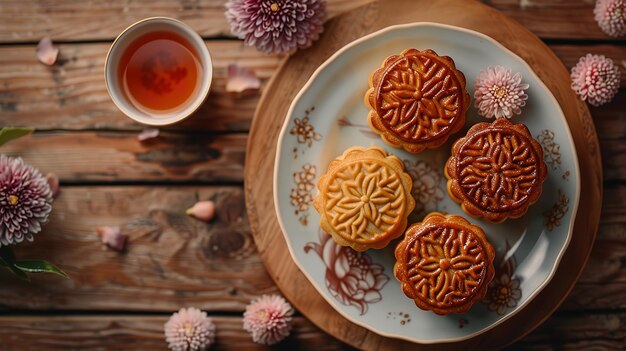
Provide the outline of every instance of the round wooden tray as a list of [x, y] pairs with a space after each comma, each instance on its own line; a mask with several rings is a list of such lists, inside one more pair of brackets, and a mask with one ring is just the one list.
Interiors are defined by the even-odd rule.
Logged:
[[[570, 88], [570, 79], [567, 70], [551, 50], [538, 38], [517, 22], [493, 9], [474, 0], [445, 0], [433, 2], [424, 0], [381, 0], [363, 6], [333, 19], [326, 24], [324, 36], [311, 48], [297, 53], [285, 60], [266, 88], [256, 111], [247, 147], [247, 158], [245, 168], [245, 186], [248, 215], [255, 241], [267, 269], [277, 285], [293, 305], [320, 328], [344, 342], [363, 349], [390, 350], [405, 347], [427, 350], [494, 349], [503, 347], [524, 336], [546, 319], [560, 304], [574, 285], [590, 253], [599, 222], [602, 194], [602, 173], [599, 144], [593, 123], [586, 105], [577, 98]], [[400, 340], [382, 337], [348, 321], [336, 312], [322, 297], [299, 270], [291, 258], [277, 221], [273, 197], [273, 174], [278, 135], [292, 101], [295, 96], [316, 69], [337, 50], [356, 39], [391, 25], [418, 21], [438, 22], [468, 28], [489, 35], [524, 59], [545, 83], [557, 99], [567, 119], [577, 150], [581, 174], [581, 193], [580, 208], [575, 221], [573, 237], [554, 277], [544, 290], [524, 309], [515, 316], [496, 327], [474, 338], [458, 343], [430, 345], [418, 345]]]

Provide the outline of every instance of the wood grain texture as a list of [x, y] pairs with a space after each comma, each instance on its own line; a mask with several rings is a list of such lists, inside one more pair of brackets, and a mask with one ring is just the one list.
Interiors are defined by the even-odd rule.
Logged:
[[[151, 316], [104, 315], [100, 316], [26, 316], [14, 317], [0, 316], [0, 338], [3, 342], [3, 351], [39, 351], [43, 350], [60, 351], [79, 350], [83, 351], [118, 350], [148, 351], [167, 350], [163, 334], [163, 325], [167, 320], [168, 316]], [[623, 350], [626, 336], [626, 314], [621, 312], [608, 314], [557, 315], [551, 318], [527, 337], [509, 350]], [[211, 350], [311, 350], [319, 351], [352, 350], [349, 346], [340, 342], [317, 328], [303, 317], [294, 317], [292, 334], [282, 342], [272, 347], [267, 347], [253, 343], [249, 335], [242, 328], [242, 319], [238, 316], [210, 316], [217, 327], [217, 337]]]
[[[224, 0], [136, 0], [131, 2], [122, 0], [96, 0], [88, 2], [77, 2], [70, 0], [5, 0], [0, 3], [0, 42], [35, 42], [47, 35], [59, 40], [112, 40], [127, 26], [143, 18], [157, 16], [166, 16], [176, 18], [185, 22], [204, 37], [219, 36], [231, 36], [230, 28], [224, 16]], [[482, 0], [492, 6], [513, 17], [542, 38], [611, 39], [599, 29], [593, 18], [593, 0]], [[329, 17], [370, 2], [373, 0], [327, 0]]]
[[482, 0], [482, 2], [494, 7], [518, 21], [535, 34], [542, 38], [591, 39], [616, 40], [602, 32], [595, 21], [593, 16], [594, 0]]
[[[0, 125], [34, 125], [40, 130], [63, 130], [59, 132], [43, 132], [0, 148], [0, 152], [21, 155], [44, 171], [58, 172], [65, 183], [109, 183], [113, 186], [63, 186], [62, 195], [56, 201], [51, 222], [32, 244], [22, 245], [16, 250], [22, 258], [45, 258], [59, 264], [72, 275], [72, 282], [39, 274], [27, 285], [0, 271], [0, 350], [166, 350], [161, 326], [171, 312], [183, 306], [197, 306], [217, 314], [218, 338], [214, 349], [257, 350], [266, 349], [250, 342], [249, 336], [242, 331], [239, 314], [249, 300], [262, 294], [279, 292], [262, 265], [261, 258], [250, 238], [240, 186], [115, 186], [119, 182], [142, 183], [241, 182], [245, 135], [238, 133], [248, 131], [261, 92], [234, 94], [224, 91], [227, 64], [235, 62], [254, 69], [263, 82], [263, 92], [283, 58], [265, 55], [225, 36], [231, 35], [223, 16], [223, 0], [97, 0], [86, 2], [63, 0], [0, 0], [0, 119]], [[221, 36], [206, 42], [214, 57], [215, 75], [211, 95], [200, 112], [183, 124], [164, 128], [174, 130], [157, 143], [139, 144], [134, 137], [143, 127], [124, 117], [109, 100], [102, 77], [104, 57], [112, 39], [128, 24], [150, 15], [165, 15], [182, 19], [207, 38]], [[626, 90], [622, 90], [613, 102], [600, 108], [590, 108], [600, 139], [607, 183], [599, 233], [587, 265], [577, 285], [556, 314], [514, 346], [513, 350], [623, 350], [625, 337], [626, 283], [626, 200], [624, 144], [626, 137]], [[586, 52], [605, 54], [623, 66], [626, 52], [623, 42], [604, 36], [592, 19], [593, 0], [485, 0], [481, 1], [504, 11], [546, 40], [568, 69]], [[293, 337], [273, 349], [345, 350], [349, 348], [301, 317], [296, 318]], [[104, 248], [94, 231], [98, 225], [119, 225], [131, 238], [127, 252], [121, 254]], [[62, 46], [58, 65], [49, 68], [35, 61], [34, 45], [43, 35], [51, 35]], [[213, 199], [218, 202], [218, 218], [208, 225], [188, 218], [181, 212], [199, 199]], [[371, 1], [367, 0], [327, 0], [331, 16]], [[343, 332], [370, 343], [371, 336], [349, 328]], [[81, 316], [56, 316], [74, 310]], [[586, 133], [591, 137], [593, 128], [587, 122]], [[218, 316], [226, 311], [234, 316]], [[360, 19], [353, 25], [363, 26]], [[109, 312], [121, 315], [100, 315]]]
[[[609, 140], [626, 140], [626, 90], [623, 89], [618, 92], [613, 101], [600, 107], [590, 107], [590, 110], [593, 116], [595, 125], [600, 139]], [[603, 153], [611, 152], [611, 150], [604, 149]]]
[[579, 283], [595, 283], [599, 284], [614, 283], [626, 283], [626, 269], [621, 262], [626, 255], [626, 186], [621, 185], [619, 186], [611, 186], [605, 187], [605, 194], [602, 207], [602, 215], [597, 239], [588, 264], [584, 272], [580, 278]]
[[[92, 44], [60, 44], [61, 57], [57, 65], [50, 67], [41, 64], [36, 60], [34, 46], [10, 46], [0, 47], [0, 124], [36, 126], [40, 129], [60, 129], [69, 130], [104, 129], [141, 130], [142, 126], [123, 115], [115, 106], [108, 95], [103, 77], [104, 61], [110, 43]], [[209, 97], [200, 110], [184, 122], [166, 129], [198, 131], [248, 131], [260, 96], [260, 91], [252, 91], [239, 94], [225, 92], [227, 66], [232, 62], [253, 69], [263, 82], [263, 90], [268, 79], [273, 75], [281, 61], [281, 57], [264, 54], [243, 45], [242, 41], [227, 40], [223, 41], [206, 41], [214, 60], [214, 79]], [[550, 45], [570, 70], [579, 58], [589, 52], [608, 55], [618, 62], [626, 61], [626, 47], [609, 45]], [[626, 91], [622, 91], [613, 104], [608, 105], [595, 117], [602, 123], [603, 115], [618, 111], [623, 114], [626, 102]], [[624, 78], [626, 76], [626, 67], [620, 64]], [[622, 86], [626, 88], [626, 79], [622, 79]]]
[[[204, 37], [231, 36], [230, 27], [224, 17], [226, 0], [137, 0], [133, 1], [117, 0], [95, 0], [87, 2], [79, 2], [71, 0], [3, 0], [0, 4], [0, 42], [35, 42], [48, 35], [54, 39], [69, 40], [112, 40], [125, 28], [135, 22], [148, 17], [165, 16], [179, 19], [187, 24]], [[372, 0], [330, 0], [328, 4], [327, 11], [329, 17], [371, 1]]]
[[575, 315], [565, 314], [553, 316], [525, 338], [508, 349], [513, 350], [535, 351], [542, 350], [586, 350], [623, 350], [626, 346], [626, 314], [621, 312], [602, 314], [585, 314]]
[[[143, 127], [122, 114], [112, 102], [107, 92], [104, 77], [104, 63], [110, 43], [101, 43], [97, 44], [60, 44], [60, 59], [52, 68], [39, 63], [35, 55], [35, 46], [14, 46], [0, 47], [0, 103], [1, 123], [12, 125], [31, 125], [43, 129], [126, 129], [139, 130]], [[208, 41], [208, 47], [213, 56], [214, 74], [210, 95], [199, 111], [177, 127], [189, 130], [218, 130], [241, 131], [248, 130], [252, 114], [261, 92], [227, 93], [225, 89], [228, 65], [234, 63], [254, 69], [258, 77], [264, 82], [273, 74], [281, 58], [258, 53], [255, 49], [244, 46], [240, 40]]]
[[604, 176], [605, 180], [621, 180], [626, 179], [626, 144], [623, 139], [621, 140], [602, 140], [601, 144], [603, 164], [605, 164], [605, 174]]
[[156, 139], [143, 142], [138, 141], [136, 132], [99, 132], [59, 132], [37, 133], [5, 145], [0, 149], [2, 153], [13, 156], [21, 156], [25, 161], [38, 168], [44, 173], [53, 172], [64, 182], [74, 183], [100, 181], [137, 182], [172, 182], [179, 181], [216, 182], [242, 182], [247, 134], [185, 134], [163, 133]]
[[[118, 181], [125, 182], [177, 182], [186, 181], [215, 182], [239, 182], [243, 180], [243, 175], [247, 135], [242, 133], [232, 134], [192, 134], [162, 133], [157, 140], [142, 143], [137, 140], [137, 133], [99, 131], [97, 132], [51, 132], [37, 133], [31, 136], [3, 146], [1, 152], [11, 156], [20, 156], [44, 173], [53, 172], [63, 181], [68, 182]], [[626, 179], [626, 146], [621, 139], [608, 139], [600, 141], [605, 167], [605, 181]]]
[[598, 233], [592, 252], [585, 268], [580, 278], [570, 294], [563, 304], [560, 309], [573, 312], [588, 310], [609, 310], [626, 308], [626, 296], [624, 292], [626, 288], [626, 268], [623, 263], [626, 257], [626, 185], [605, 187], [602, 209], [602, 215]]
[[[55, 202], [50, 222], [36, 237], [34, 243], [27, 243], [14, 250], [19, 259], [38, 258], [54, 262], [68, 273], [72, 280], [65, 280], [51, 275], [36, 275], [30, 283], [19, 281], [4, 270], [0, 271], [0, 309], [63, 310], [170, 311], [187, 304], [211, 311], [242, 311], [251, 298], [267, 293], [275, 293], [276, 289], [265, 271], [255, 248], [246, 219], [243, 191], [240, 187], [118, 187], [103, 187], [65, 187]], [[129, 236], [126, 252], [118, 252], [105, 248], [96, 233], [96, 227], [105, 226], [119, 226], [123, 233]], [[183, 212], [199, 200], [214, 200], [217, 208], [215, 221], [207, 223], [190, 218]]]
[[[97, 310], [166, 312], [184, 305], [194, 304], [213, 311], [242, 311], [248, 300], [263, 294], [279, 292], [265, 271], [260, 255], [253, 244], [245, 214], [242, 188], [234, 186], [221, 187], [85, 186], [62, 187], [61, 196], [55, 200], [51, 221], [33, 243], [15, 249], [21, 258], [44, 258], [61, 265], [72, 277], [71, 282], [44, 275], [33, 276], [33, 282], [25, 284], [1, 271], [0, 310], [18, 309], [33, 312], [46, 309], [81, 311]], [[603, 214], [598, 237], [589, 262], [578, 283], [561, 309], [571, 311], [626, 309], [626, 269], [622, 264], [626, 251], [626, 185], [608, 189], [603, 205]], [[117, 253], [103, 247], [94, 230], [101, 225], [120, 226], [130, 237], [127, 253]], [[182, 213], [197, 200], [212, 199], [218, 204], [217, 219], [208, 225], [189, 218]]]
[[[380, 337], [345, 320], [328, 305], [291, 261], [275, 259], [287, 249], [273, 210], [272, 182], [273, 166], [265, 161], [276, 152], [275, 142], [290, 101], [316, 67], [345, 43], [393, 23], [411, 22], [423, 19], [457, 25], [480, 31], [491, 36], [525, 59], [548, 86], [559, 102], [569, 123], [578, 153], [581, 172], [581, 211], [586, 215], [577, 217], [572, 241], [552, 281], [545, 290], [514, 318], [479, 336], [462, 343], [430, 345], [413, 345], [413, 349], [441, 349], [494, 348], [509, 344], [527, 333], [544, 320], [560, 304], [575, 282], [590, 252], [599, 221], [602, 192], [602, 176], [599, 144], [588, 108], [571, 92], [569, 74], [553, 52], [522, 26], [490, 8], [473, 1], [440, 1], [436, 2], [389, 0], [367, 5], [340, 16], [328, 23], [326, 34], [315, 47], [292, 56], [274, 76], [267, 89], [285, 91], [284, 87], [289, 86], [294, 93], [278, 97], [265, 95], [259, 103], [248, 144], [246, 169], [255, 171], [245, 173], [246, 198], [249, 217], [256, 243], [270, 274], [282, 291], [302, 313], [327, 332], [352, 345], [361, 348], [383, 350], [408, 347], [408, 343]], [[463, 14], [457, 11], [463, 5]]]
[[[147, 351], [168, 350], [164, 336], [163, 325], [167, 320], [168, 316], [104, 316], [14, 317], [0, 317], [0, 337], [3, 351], [68, 351], [72, 350], [89, 351], [120, 350]], [[253, 343], [249, 334], [242, 329], [243, 322], [241, 316], [210, 316], [216, 326], [216, 340], [209, 350], [239, 350], [243, 351], [278, 350], [313, 350], [318, 351], [349, 350], [346, 345], [325, 334], [302, 317], [294, 317], [293, 329], [289, 337], [273, 348]]]

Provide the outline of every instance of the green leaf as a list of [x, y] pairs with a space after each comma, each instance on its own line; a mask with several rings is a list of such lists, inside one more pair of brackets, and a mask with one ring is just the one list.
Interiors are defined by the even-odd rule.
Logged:
[[13, 265], [22, 271], [30, 273], [52, 273], [66, 278], [70, 278], [66, 273], [59, 268], [53, 264], [44, 260], [25, 260], [21, 261], [17, 261]]
[[9, 127], [8, 127], [3, 127], [5, 128], [0, 129], [0, 146], [10, 141], [32, 133], [34, 130], [34, 128]]

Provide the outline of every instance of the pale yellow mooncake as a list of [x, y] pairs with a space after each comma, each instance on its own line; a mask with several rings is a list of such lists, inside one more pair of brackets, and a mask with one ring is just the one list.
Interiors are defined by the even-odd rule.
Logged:
[[320, 227], [332, 236], [339, 245], [351, 247], [359, 252], [372, 248], [379, 249], [387, 246], [390, 241], [402, 235], [407, 225], [407, 217], [415, 208], [415, 201], [411, 195], [412, 181], [409, 175], [405, 172], [403, 162], [395, 156], [387, 154], [383, 149], [376, 147], [352, 147], [331, 162], [326, 173], [320, 178], [317, 185], [319, 192], [313, 203], [321, 218]]

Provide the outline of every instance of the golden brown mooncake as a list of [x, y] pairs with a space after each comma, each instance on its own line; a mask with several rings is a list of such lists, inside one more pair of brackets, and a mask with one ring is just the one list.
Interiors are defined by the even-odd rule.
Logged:
[[418, 307], [424, 310], [431, 310], [435, 313], [441, 315], [452, 313], [466, 313], [474, 303], [483, 299], [487, 291], [488, 285], [496, 273], [493, 264], [495, 252], [481, 228], [470, 223], [462, 217], [434, 212], [426, 216], [422, 222], [411, 225], [407, 230], [405, 236], [395, 249], [396, 264], [394, 266], [394, 274], [406, 296], [412, 299]]
[[368, 122], [372, 129], [390, 145], [403, 148], [412, 153], [418, 153], [428, 148], [435, 148], [445, 143], [450, 135], [458, 131], [463, 127], [470, 102], [470, 97], [466, 89], [466, 80], [464, 74], [456, 69], [454, 61], [450, 57], [437, 55], [435, 51], [429, 49], [422, 51], [415, 49], [407, 49], [400, 54], [388, 57], [380, 68], [372, 73], [369, 80], [370, 87], [365, 96], [365, 102], [369, 109]]
[[470, 128], [466, 135], [455, 142], [452, 148], [452, 155], [448, 160], [445, 167], [445, 174], [448, 180], [447, 189], [451, 198], [461, 204], [462, 209], [468, 214], [474, 217], [483, 217], [492, 223], [499, 223], [509, 218], [518, 218], [526, 213], [529, 206], [538, 200], [542, 191], [542, 184], [547, 176], [547, 169], [543, 157], [542, 149], [539, 143], [533, 139], [527, 127], [522, 124], [513, 124], [505, 118], [498, 118], [492, 123], [479, 123]]
[[321, 216], [320, 225], [339, 245], [351, 247], [355, 250], [362, 251], [372, 248], [380, 249], [388, 245], [390, 241], [403, 233], [407, 225], [407, 217], [415, 207], [415, 201], [411, 195], [412, 181], [409, 175], [405, 173], [402, 161], [393, 155], [388, 155], [383, 149], [376, 147], [365, 148], [361, 147], [351, 147], [331, 162], [326, 173], [320, 177], [317, 185], [319, 192], [312, 203]]

